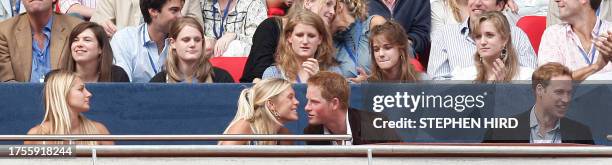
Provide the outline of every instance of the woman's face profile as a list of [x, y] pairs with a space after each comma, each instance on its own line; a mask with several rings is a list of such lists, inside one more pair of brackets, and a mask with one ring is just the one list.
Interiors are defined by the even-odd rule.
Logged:
[[70, 88], [67, 96], [67, 100], [68, 106], [72, 111], [77, 112], [84, 112], [88, 111], [90, 107], [89, 100], [90, 99], [92, 95], [85, 87], [85, 85], [81, 79], [77, 77], [74, 81], [72, 86]]
[[280, 122], [284, 123], [285, 122], [298, 120], [298, 115], [297, 110], [299, 102], [296, 98], [294, 90], [292, 88], [288, 88], [276, 96], [272, 101], [274, 105], [274, 111], [275, 109], [278, 113], [280, 117]]

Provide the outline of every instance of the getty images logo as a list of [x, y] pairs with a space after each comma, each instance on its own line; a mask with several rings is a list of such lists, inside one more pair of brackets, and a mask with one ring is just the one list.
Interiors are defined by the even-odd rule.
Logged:
[[430, 95], [422, 92], [418, 95], [412, 95], [407, 92], [396, 92], [395, 95], [377, 95], [373, 97], [373, 111], [377, 112], [381, 112], [385, 110], [385, 108], [401, 108], [408, 109], [413, 112], [420, 108], [443, 108], [452, 109], [457, 112], [461, 112], [469, 108], [483, 108], [485, 104], [484, 100], [488, 94], [485, 92], [481, 94], [475, 95]]

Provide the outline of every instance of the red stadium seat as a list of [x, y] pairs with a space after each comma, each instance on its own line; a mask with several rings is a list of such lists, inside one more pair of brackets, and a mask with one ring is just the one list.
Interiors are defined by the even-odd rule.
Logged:
[[224, 69], [230, 73], [235, 82], [239, 82], [239, 80], [242, 75], [245, 64], [247, 60], [247, 57], [215, 57], [210, 59], [210, 63], [211, 62], [213, 66]]
[[544, 16], [524, 16], [517, 22], [517, 26], [523, 30], [527, 35], [535, 51], [536, 55], [537, 55], [541, 39], [543, 33], [546, 28], [546, 17]]
[[424, 68], [420, 62], [419, 61], [419, 60], [412, 58], [411, 57], [410, 62], [413, 66], [416, 71], [419, 72], [424, 72]]

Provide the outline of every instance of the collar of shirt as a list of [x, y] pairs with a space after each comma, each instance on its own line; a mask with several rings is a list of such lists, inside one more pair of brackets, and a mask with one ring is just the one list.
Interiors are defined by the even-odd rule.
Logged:
[[469, 17], [461, 23], [458, 30], [459, 30], [460, 34], [465, 38], [465, 40], [469, 41], [470, 43], [475, 45], [475, 44], [474, 40], [470, 37], [470, 30], [468, 22], [469, 22], [470, 18]]
[[[347, 133], [345, 134], [352, 135], [352, 131], [350, 125], [348, 115], [348, 111], [347, 111], [345, 119], [346, 123], [346, 127]], [[332, 134], [330, 130], [324, 126], [323, 125], [324, 134], [327, 135]], [[353, 143], [353, 139], [352, 138], [348, 144], [347, 142], [347, 145], [351, 145]], [[337, 141], [332, 141], [332, 144], [337, 145], [339, 145], [335, 142]]]
[[[535, 105], [534, 105], [531, 110], [530, 115], [530, 128], [533, 129], [539, 126], [538, 119], [535, 113]], [[559, 130], [560, 128], [560, 119], [558, 119], [554, 128], [548, 131], [547, 132], [547, 133]]]
[[[596, 20], [596, 23], [591, 32], [592, 37], [595, 38], [599, 37], [598, 31], [599, 33], [603, 32], [599, 29], [604, 29], [603, 31], [604, 33], [607, 29], [608, 28], [601, 26], [603, 25], [603, 21], [598, 17]], [[573, 30], [571, 25], [566, 23], [564, 23], [565, 25], [565, 29], [567, 37], [572, 38], [576, 37], [577, 40], [577, 36]]]

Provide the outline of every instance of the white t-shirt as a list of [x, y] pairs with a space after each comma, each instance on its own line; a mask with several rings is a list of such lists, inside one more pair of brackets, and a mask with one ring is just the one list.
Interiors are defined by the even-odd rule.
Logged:
[[[471, 67], [467, 67], [459, 69], [453, 70], [451, 80], [475, 80], [477, 75], [477, 70], [475, 66], [469, 66]], [[514, 76], [512, 80], [531, 80], [532, 74], [534, 70], [530, 68], [526, 67], [521, 67], [519, 68], [519, 72], [518, 74]]]

